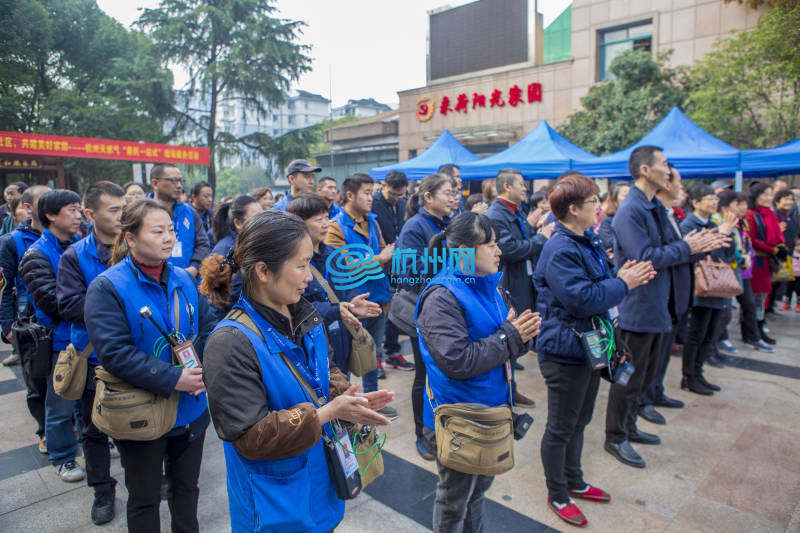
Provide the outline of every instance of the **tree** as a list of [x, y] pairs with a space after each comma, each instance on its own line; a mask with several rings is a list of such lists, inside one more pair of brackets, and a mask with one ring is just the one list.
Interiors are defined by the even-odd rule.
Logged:
[[723, 0], [727, 3], [737, 3], [745, 5], [753, 9], [757, 9], [763, 6], [770, 8], [775, 7], [790, 7], [798, 5], [798, 0]]
[[620, 55], [610, 64], [609, 71], [616, 76], [613, 80], [593, 86], [582, 100], [583, 109], [570, 115], [567, 122], [557, 130], [585, 150], [602, 155], [622, 149], [636, 142], [667, 114], [673, 106], [682, 106], [687, 95], [683, 85], [681, 70], [665, 67], [670, 53], [663, 53], [654, 58], [648, 51], [629, 51]]
[[195, 112], [185, 109], [175, 109], [180, 118], [176, 126], [199, 133], [210, 150], [211, 163], [208, 169], [208, 181], [214, 187], [216, 183], [215, 157], [220, 146], [228, 153], [244, 152], [255, 145], [267, 150], [269, 136], [265, 133], [249, 133], [240, 137], [218, 129], [218, 113], [220, 105], [226, 102], [238, 103], [245, 112], [249, 111], [263, 117], [267, 115], [269, 108], [280, 104], [291, 83], [309, 69], [310, 60], [305, 54], [310, 47], [295, 43], [304, 23], [275, 18], [276, 9], [270, 0], [162, 0], [158, 8], [145, 10], [138, 20], [138, 25], [150, 32], [164, 58], [187, 69], [190, 79], [183, 100], [202, 106]]
[[[172, 73], [161, 65], [149, 39], [141, 33], [129, 31], [100, 10], [94, 0], [4, 0], [0, 18], [0, 129], [18, 131], [163, 143], [166, 139], [162, 126], [172, 107]], [[130, 178], [130, 163], [107, 160], [68, 159], [65, 166], [68, 174], [86, 181], [102, 178], [121, 180]]]
[[691, 72], [691, 87], [689, 100], [690, 116], [697, 124], [716, 136], [740, 148], [762, 148], [784, 143], [800, 136], [800, 31], [800, 4], [793, 7], [776, 6], [770, 9], [763, 15], [755, 29], [739, 32], [717, 43], [716, 49], [694, 65]]

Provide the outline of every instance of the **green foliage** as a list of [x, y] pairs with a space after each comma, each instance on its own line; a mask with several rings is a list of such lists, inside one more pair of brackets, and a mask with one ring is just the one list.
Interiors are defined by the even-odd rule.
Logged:
[[[94, 0], [2, 0], [0, 11], [0, 129], [6, 130], [164, 143], [163, 123], [172, 108], [172, 73], [162, 66], [149, 39], [141, 33], [129, 31], [101, 11]], [[125, 180], [131, 177], [130, 163], [85, 159], [68, 159], [66, 171], [84, 183], [102, 178]]]
[[616, 76], [613, 80], [593, 86], [582, 100], [583, 109], [570, 115], [567, 122], [559, 128], [559, 132], [585, 150], [602, 155], [622, 149], [636, 142], [667, 114], [673, 106], [681, 106], [687, 98], [679, 70], [666, 67], [669, 54], [660, 54], [655, 59], [650, 53], [642, 51], [630, 51], [622, 54], [613, 61], [608, 70]]
[[798, 0], [723, 0], [727, 3], [737, 3], [745, 5], [753, 9], [757, 9], [763, 6], [767, 6], [768, 8], [777, 7], [793, 7], [798, 5]]
[[267, 179], [263, 169], [255, 166], [238, 166], [240, 167], [227, 168], [220, 171], [217, 177], [217, 189], [215, 195], [218, 200], [228, 195], [236, 196], [248, 193], [254, 189], [266, 185], [271, 185], [271, 182]]
[[[244, 109], [265, 117], [270, 107], [281, 105], [284, 93], [301, 74], [309, 69], [308, 47], [295, 43], [304, 23], [277, 18], [273, 0], [162, 0], [158, 8], [144, 10], [137, 24], [149, 32], [165, 60], [188, 69], [189, 81], [185, 97], [195, 103], [203, 99], [202, 108], [188, 113], [185, 109], [175, 109], [180, 116], [177, 127], [191, 133], [200, 133], [197, 141], [210, 148], [211, 164], [208, 170], [208, 181], [214, 186], [216, 181], [216, 156], [249, 152], [270, 153], [278, 141], [270, 139], [266, 133], [259, 132], [240, 137], [218, 129], [218, 106], [225, 102], [237, 102]], [[305, 138], [303, 133], [297, 133], [292, 141]]]
[[699, 125], [718, 137], [740, 148], [760, 148], [771, 147], [800, 137], [800, 32], [800, 6], [796, 2], [794, 7], [773, 7], [764, 14], [755, 29], [739, 32], [717, 43], [717, 48], [693, 66], [689, 103], [693, 110], [689, 115]]

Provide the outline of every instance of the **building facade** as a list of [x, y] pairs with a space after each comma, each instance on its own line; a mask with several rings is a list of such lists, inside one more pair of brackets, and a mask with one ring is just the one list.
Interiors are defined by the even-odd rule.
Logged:
[[[513, 17], [526, 23], [513, 26], [516, 36], [506, 43], [516, 58], [512, 64], [503, 64], [497, 52], [480, 62], [481, 70], [469, 72], [444, 68], [449, 59], [458, 64], [459, 58], [446, 49], [436, 49], [441, 39], [429, 36], [428, 81], [425, 87], [399, 91], [398, 157], [402, 162], [422, 152], [446, 128], [477, 155], [489, 155], [504, 149], [529, 132], [543, 119], [555, 126], [563, 123], [571, 113], [581, 109], [581, 99], [593, 85], [609, 79], [608, 67], [613, 59], [626, 50], [639, 49], [656, 53], [672, 50], [670, 65], [691, 65], [710, 51], [717, 40], [732, 31], [754, 28], [763, 11], [749, 8], [736, 2], [726, 3], [722, 0], [576, 0], [546, 28], [542, 28], [541, 17], [536, 10], [536, 0], [500, 0]], [[482, 0], [469, 5], [430, 13], [430, 31], [456, 34], [458, 26], [469, 27], [471, 14], [486, 16], [487, 9], [480, 11], [476, 5], [495, 3]], [[495, 13], [499, 25], [508, 13]], [[520, 46], [519, 39], [527, 39], [526, 45]]]
[[345, 105], [333, 108], [332, 113], [334, 120], [349, 115], [359, 118], [365, 118], [374, 116], [391, 110], [390, 106], [381, 103], [372, 98], [364, 99], [349, 99]]

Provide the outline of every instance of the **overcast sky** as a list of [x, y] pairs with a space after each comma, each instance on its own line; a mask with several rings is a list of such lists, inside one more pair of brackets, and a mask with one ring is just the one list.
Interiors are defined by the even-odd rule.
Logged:
[[[295, 87], [333, 98], [334, 106], [342, 105], [349, 99], [372, 98], [396, 107], [398, 100], [396, 91], [425, 86], [425, 66], [427, 22], [427, 11], [447, 5], [454, 6], [470, 3], [464, 0], [406, 0], [399, 1], [378, 0], [278, 0], [276, 4], [282, 18], [304, 21], [308, 24], [299, 42], [311, 45], [312, 71], [303, 75]], [[127, 27], [138, 18], [141, 8], [152, 8], [158, 6], [158, 0], [97, 0], [99, 7]], [[572, 0], [539, 0], [538, 9], [543, 15], [545, 27], [570, 4]], [[175, 71], [176, 85], [185, 82], [185, 74]]]

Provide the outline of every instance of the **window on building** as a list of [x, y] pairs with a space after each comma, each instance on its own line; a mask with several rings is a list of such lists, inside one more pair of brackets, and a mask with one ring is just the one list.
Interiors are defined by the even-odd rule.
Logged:
[[294, 124], [294, 120], [295, 116], [294, 115], [290, 115], [289, 117], [288, 115], [288, 124]]
[[409, 149], [408, 152], [408, 160], [417, 156], [417, 149]]
[[304, 104], [304, 108], [307, 109], [309, 108], [309, 104], [308, 101], [305, 101]]
[[292, 100], [291, 99], [288, 103], [288, 109], [293, 110], [295, 106], [295, 102]]
[[598, 76], [598, 81], [611, 80], [614, 76], [607, 70], [614, 59], [623, 53], [630, 50], [641, 50], [649, 52], [652, 50], [652, 35], [653, 25], [651, 20], [620, 28], [599, 31]]

